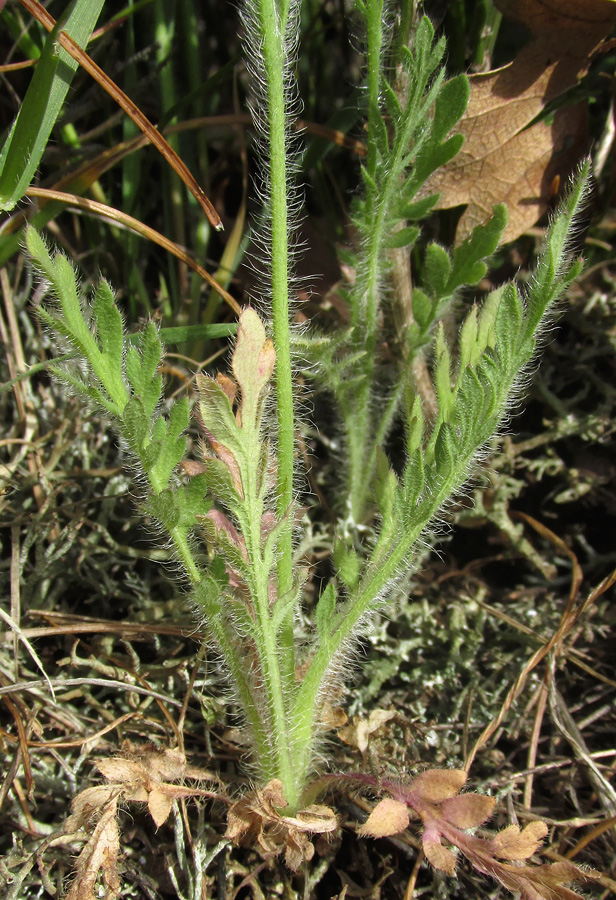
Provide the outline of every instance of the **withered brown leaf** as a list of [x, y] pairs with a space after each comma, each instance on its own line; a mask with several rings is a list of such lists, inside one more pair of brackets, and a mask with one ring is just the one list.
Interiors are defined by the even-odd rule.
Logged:
[[100, 872], [107, 891], [105, 895], [106, 900], [114, 900], [119, 895], [120, 885], [117, 863], [120, 847], [117, 820], [117, 797], [110, 797], [102, 812], [98, 821], [75, 863], [75, 876], [66, 896], [66, 900], [98, 900], [97, 884]]
[[317, 834], [328, 834], [336, 830], [338, 822], [334, 812], [328, 807], [314, 804], [292, 816], [285, 816], [281, 811], [287, 805], [280, 780], [274, 779], [263, 788], [243, 797], [231, 806], [228, 814], [226, 836], [236, 844], [248, 845], [257, 844], [266, 854], [277, 854], [284, 851], [286, 864], [292, 870], [296, 870], [303, 861], [309, 861], [314, 854], [314, 847], [308, 835]]
[[164, 790], [155, 788], [148, 794], [148, 809], [158, 829], [167, 819], [172, 809], [172, 797]]
[[444, 168], [437, 170], [427, 186], [430, 193], [441, 192], [437, 207], [444, 208], [468, 204], [458, 226], [457, 240], [462, 241], [476, 225], [487, 220], [495, 203], [506, 202], [510, 219], [502, 241], [513, 240], [534, 224], [548, 208], [555, 176], [564, 180], [584, 151], [585, 106], [564, 108], [555, 115], [552, 125], [541, 122], [527, 128], [549, 102], [575, 84], [588, 65], [589, 58], [616, 22], [616, 4], [611, 0], [495, 0], [495, 4], [505, 17], [518, 21], [531, 31], [531, 39], [512, 62], [499, 70], [472, 76], [469, 105], [459, 127], [466, 140], [461, 152]]
[[338, 737], [348, 745], [356, 747], [363, 753], [367, 750], [371, 735], [380, 729], [384, 724], [395, 716], [395, 711], [391, 710], [377, 709], [373, 709], [370, 713], [368, 718], [355, 718], [352, 724], [342, 729], [338, 733]]

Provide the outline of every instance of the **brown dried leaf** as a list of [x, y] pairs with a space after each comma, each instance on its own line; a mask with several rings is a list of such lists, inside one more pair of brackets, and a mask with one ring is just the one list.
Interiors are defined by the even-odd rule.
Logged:
[[592, 880], [592, 876], [588, 876], [572, 864], [567, 862], [532, 866], [516, 866], [500, 863], [496, 861], [487, 869], [482, 870], [498, 879], [508, 890], [520, 894], [526, 900], [582, 900], [582, 896], [564, 885], [576, 881]]
[[171, 811], [172, 805], [172, 800], [168, 793], [163, 790], [155, 789], [149, 793], [148, 800], [148, 809], [157, 827], [160, 827], [167, 819]]
[[117, 802], [114, 798], [104, 810], [91, 836], [78, 857], [75, 867], [75, 878], [66, 896], [66, 900], [98, 900], [99, 896], [97, 885], [99, 872], [102, 872], [103, 881], [107, 889], [105, 896], [106, 900], [115, 900], [120, 891], [120, 881], [117, 869], [117, 861], [120, 849], [118, 828], [116, 818]]
[[539, 888], [546, 900], [579, 900], [580, 895], [564, 885], [572, 883], [594, 880], [595, 874], [581, 870], [571, 862], [564, 860], [556, 863], [540, 865], [528, 869], [529, 877]]
[[193, 460], [183, 460], [180, 464], [180, 468], [188, 477], [192, 478], [204, 473], [207, 467], [201, 461]]
[[326, 806], [314, 804], [299, 812], [295, 818], [284, 817], [283, 821], [291, 824], [299, 830], [314, 833], [323, 834], [330, 833], [336, 830], [338, 826], [338, 820], [336, 815], [332, 809]]
[[530, 822], [521, 832], [517, 825], [511, 825], [500, 832], [490, 841], [492, 852], [497, 856], [511, 860], [521, 860], [529, 857], [536, 853], [542, 840], [548, 834], [548, 829], [544, 822], [540, 821]]
[[394, 710], [373, 709], [368, 718], [369, 719], [355, 719], [352, 725], [345, 728], [338, 732], [338, 737], [348, 745], [356, 747], [363, 753], [367, 750], [370, 736], [396, 715]]
[[308, 862], [314, 857], [314, 847], [312, 843], [305, 834], [291, 831], [287, 833], [285, 845], [285, 863], [291, 871], [297, 871], [304, 861]]
[[186, 768], [186, 759], [184, 755], [180, 750], [173, 748], [165, 748], [161, 749], [157, 748], [142, 748], [138, 750], [142, 763], [150, 776], [157, 781], [174, 781], [184, 776]]
[[282, 782], [278, 779], [272, 779], [263, 789], [257, 792], [257, 797], [261, 802], [266, 813], [275, 818], [280, 818], [277, 809], [286, 807], [288, 805], [284, 795]]
[[444, 847], [440, 842], [428, 840], [424, 840], [422, 844], [424, 853], [428, 861], [433, 867], [450, 875], [454, 875], [457, 861], [455, 854], [450, 850]]
[[264, 818], [253, 808], [249, 797], [244, 797], [234, 803], [229, 809], [225, 837], [237, 845], [250, 844], [257, 840], [262, 833]]
[[96, 766], [103, 776], [109, 781], [117, 784], [138, 782], [143, 781], [147, 778], [147, 771], [140, 762], [118, 757], [103, 759], [96, 761]]
[[125, 787], [122, 791], [122, 796], [126, 801], [141, 802], [139, 803], [147, 802], [148, 798], [148, 790], [141, 784], [133, 784], [135, 785]]
[[419, 794], [422, 800], [432, 803], [439, 803], [458, 794], [466, 782], [467, 774], [464, 770], [450, 769], [432, 769], [424, 772], [414, 778], [409, 785], [410, 790]]
[[[525, 130], [550, 101], [575, 84], [588, 64], [589, 58], [616, 21], [616, 4], [611, 0], [495, 0], [495, 4], [506, 17], [516, 19], [531, 31], [531, 39], [511, 64], [495, 71], [471, 77], [470, 101], [460, 128], [466, 139], [460, 154], [430, 179], [429, 192], [442, 192], [438, 205], [441, 209], [468, 203], [458, 228], [458, 241], [469, 235], [473, 227], [488, 218], [494, 203], [507, 202], [510, 220], [502, 240], [513, 240], [536, 222], [549, 206], [554, 176], [564, 179], [584, 151], [579, 147], [585, 140], [585, 111], [581, 106], [559, 110], [551, 126], [541, 122]], [[564, 155], [563, 149], [572, 144]]]
[[73, 800], [71, 804], [72, 813], [66, 821], [64, 829], [67, 833], [71, 833], [89, 825], [93, 817], [112, 799], [116, 790], [113, 786], [99, 785], [86, 789], [78, 794]]
[[492, 814], [496, 801], [494, 797], [473, 793], [468, 793], [463, 795], [447, 799], [441, 804], [440, 808], [447, 821], [457, 827], [465, 830], [477, 827], [487, 820]]
[[333, 705], [326, 700], [323, 705], [321, 716], [321, 725], [326, 729], [339, 729], [346, 725], [348, 721], [348, 716], [342, 707]]
[[247, 845], [257, 844], [268, 854], [284, 852], [286, 864], [294, 871], [304, 860], [309, 861], [314, 854], [314, 848], [307, 834], [326, 834], [336, 830], [338, 823], [335, 814], [328, 806], [312, 805], [298, 812], [296, 816], [285, 816], [279, 811], [287, 806], [280, 781], [274, 778], [264, 788], [242, 798], [231, 806], [228, 814], [226, 836], [236, 844]]
[[224, 373], [219, 372], [215, 378], [227, 396], [231, 405], [233, 405], [235, 401], [237, 392], [237, 386], [236, 382]]
[[361, 825], [357, 832], [360, 836], [378, 838], [397, 834], [405, 830], [409, 824], [409, 813], [406, 804], [391, 798], [384, 798], [374, 808], [365, 823]]

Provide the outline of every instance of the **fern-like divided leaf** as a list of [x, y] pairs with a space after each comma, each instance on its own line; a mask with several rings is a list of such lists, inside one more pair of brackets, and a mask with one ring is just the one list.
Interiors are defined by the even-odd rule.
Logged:
[[114, 303], [112, 291], [106, 282], [101, 282], [96, 292], [93, 307], [88, 307], [80, 295], [75, 271], [65, 256], [60, 253], [50, 254], [43, 240], [34, 228], [28, 228], [26, 235], [26, 246], [33, 263], [45, 280], [57, 302], [57, 309], [50, 311], [43, 307], [38, 311], [42, 321], [81, 358], [87, 360], [93, 379], [83, 380], [67, 369], [57, 371], [78, 391], [103, 406], [105, 410], [115, 416], [121, 416], [129, 396], [122, 377], [122, 318]]
[[316, 646], [300, 692], [303, 707], [317, 709], [317, 692], [336, 654], [353, 635], [368, 613], [377, 609], [390, 585], [413, 565], [415, 543], [435, 518], [443, 505], [464, 483], [477, 452], [501, 424], [520, 379], [535, 351], [538, 325], [579, 269], [579, 263], [569, 264], [564, 234], [569, 233], [582, 204], [588, 178], [588, 165], [584, 167], [548, 235], [535, 280], [525, 299], [514, 284], [507, 284], [489, 296], [479, 312], [472, 310], [463, 326], [457, 348], [448, 347], [442, 328], [437, 336], [434, 387], [438, 403], [438, 416], [432, 425], [423, 416], [419, 396], [406, 402], [408, 460], [399, 479], [381, 451], [376, 454], [375, 496], [382, 520], [374, 547], [356, 583], [332, 620], [325, 648]]
[[[579, 263], [568, 263], [564, 235], [570, 233], [584, 196], [588, 175], [587, 165], [581, 173], [549, 233], [529, 292], [524, 298], [514, 283], [509, 283], [490, 294], [480, 310], [473, 308], [462, 325], [457, 348], [448, 347], [442, 327], [437, 338], [434, 386], [438, 404], [438, 418], [427, 435], [417, 401], [413, 405], [407, 425], [409, 457], [397, 495], [397, 510], [406, 526], [417, 526], [431, 510], [433, 514], [441, 503], [463, 482], [476, 452], [498, 428], [506, 414], [522, 374], [533, 357], [541, 321], [579, 270]], [[451, 359], [458, 360], [454, 371]]]
[[38, 314], [51, 331], [74, 351], [85, 371], [54, 367], [53, 371], [110, 416], [113, 426], [132, 454], [146, 477], [153, 495], [149, 502], [149, 510], [169, 533], [176, 530], [176, 537], [183, 541], [196, 522], [196, 514], [204, 515], [209, 507], [204, 502], [205, 484], [203, 479], [195, 479], [188, 489], [178, 485], [174, 473], [186, 450], [185, 431], [189, 423], [189, 403], [184, 397], [171, 404], [168, 417], [160, 411], [163, 393], [162, 377], [159, 370], [163, 349], [156, 326], [150, 321], [139, 336], [137, 346], [127, 336], [110, 286], [103, 280], [96, 286], [91, 306], [86, 303], [79, 290], [76, 273], [66, 258], [60, 253], [50, 254], [42, 238], [32, 227], [26, 232], [26, 245], [34, 264], [44, 277], [57, 301], [54, 307], [41, 307]]

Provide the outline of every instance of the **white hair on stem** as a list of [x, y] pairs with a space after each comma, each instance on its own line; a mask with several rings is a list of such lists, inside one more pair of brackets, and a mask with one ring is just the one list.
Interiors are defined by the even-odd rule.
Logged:
[[[272, 291], [269, 271], [272, 257], [269, 209], [272, 188], [269, 164], [269, 99], [263, 49], [262, 20], [258, 0], [245, 0], [240, 11], [243, 34], [244, 56], [249, 77], [250, 89], [249, 106], [255, 130], [255, 144], [257, 151], [258, 175], [254, 183], [265, 210], [253, 230], [253, 240], [257, 248], [251, 255], [251, 261], [259, 283], [260, 305], [271, 299]], [[287, 217], [287, 230], [290, 278], [293, 288], [297, 288], [299, 281], [291, 272], [291, 265], [301, 247], [297, 239], [297, 233], [303, 201], [302, 191], [297, 182], [301, 161], [298, 132], [292, 125], [301, 113], [301, 103], [297, 90], [294, 68], [297, 58], [300, 31], [299, 24], [300, 0], [290, 0], [288, 14], [282, 43], [284, 96]]]

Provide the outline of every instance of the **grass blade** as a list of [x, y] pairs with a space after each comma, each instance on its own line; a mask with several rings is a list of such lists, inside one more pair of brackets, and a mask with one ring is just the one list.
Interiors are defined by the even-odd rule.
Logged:
[[70, 12], [55, 24], [49, 35], [31, 81], [23, 103], [0, 155], [0, 210], [11, 211], [23, 196], [38, 168], [52, 129], [59, 115], [78, 64], [67, 52], [57, 47], [58, 32], [63, 29], [77, 46], [87, 43], [99, 17], [104, 0], [77, 0], [72, 5]]

